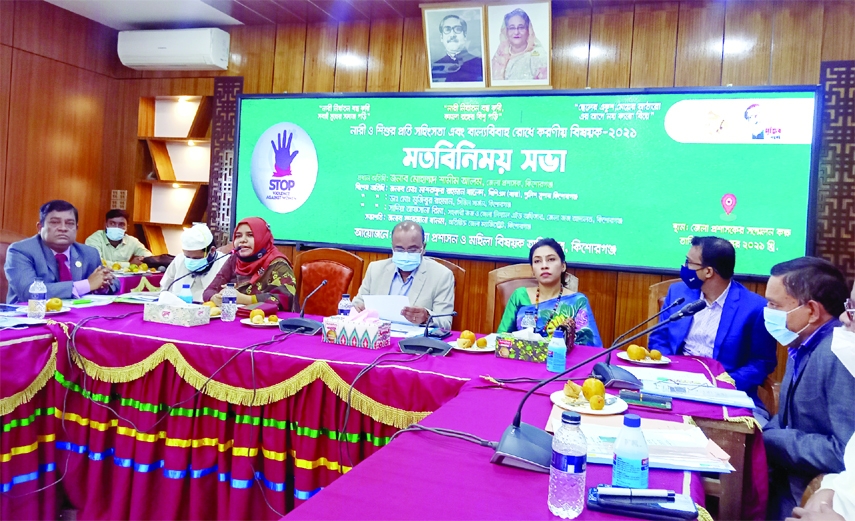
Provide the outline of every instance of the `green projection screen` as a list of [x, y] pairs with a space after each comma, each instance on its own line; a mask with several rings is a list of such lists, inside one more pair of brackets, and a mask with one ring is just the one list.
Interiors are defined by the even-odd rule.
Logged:
[[812, 158], [818, 100], [814, 86], [771, 89], [659, 90], [385, 95], [243, 96], [239, 101], [234, 217], [261, 216], [269, 222], [276, 241], [338, 245], [359, 249], [390, 249], [390, 229], [407, 218], [424, 225], [429, 252], [478, 258], [527, 259], [529, 246], [540, 237], [553, 237], [564, 245], [568, 264], [651, 270], [675, 269], [682, 263], [692, 235], [718, 235], [731, 241], [737, 250], [737, 274], [766, 275], [773, 264], [809, 253], [813, 181]]

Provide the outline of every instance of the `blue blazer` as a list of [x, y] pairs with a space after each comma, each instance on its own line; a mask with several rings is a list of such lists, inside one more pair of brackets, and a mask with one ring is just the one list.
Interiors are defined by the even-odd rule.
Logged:
[[[58, 264], [51, 249], [44, 243], [39, 234], [12, 244], [8, 248], [4, 269], [9, 286], [6, 303], [26, 302], [29, 298], [29, 287], [36, 277], [41, 277], [47, 288], [47, 298], [57, 297], [63, 299], [73, 298], [73, 285], [71, 281], [59, 282]], [[73, 281], [83, 280], [87, 278], [102, 264], [99, 253], [95, 248], [79, 243], [73, 243], [70, 248], [70, 268]]]
[[[749, 394], [758, 406], [762, 406], [757, 394], [757, 387], [763, 384], [768, 374], [774, 370], [777, 364], [777, 343], [765, 328], [763, 313], [766, 302], [764, 298], [750, 291], [733, 279], [722, 310], [721, 318], [714, 343], [713, 358], [720, 362], [731, 377], [735, 380], [737, 388]], [[658, 349], [664, 354], [683, 354], [686, 338], [693, 320], [682, 319], [650, 334], [649, 349]], [[701, 290], [690, 290], [682, 281], [670, 286], [663, 308], [682, 296], [688, 304], [701, 298]], [[678, 311], [680, 307], [675, 307], [662, 315], [659, 321], [663, 321]]]

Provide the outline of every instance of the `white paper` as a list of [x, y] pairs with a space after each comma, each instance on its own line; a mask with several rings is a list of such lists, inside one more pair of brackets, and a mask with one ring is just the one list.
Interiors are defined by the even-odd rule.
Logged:
[[43, 319], [31, 319], [25, 316], [16, 316], [14, 317], [4, 316], [0, 318], [0, 330], [11, 329], [22, 329], [31, 325], [38, 325], [47, 323], [47, 321]]
[[755, 405], [754, 401], [742, 390], [717, 388], [707, 378], [700, 374], [680, 371], [641, 367], [624, 367], [641, 381], [643, 386], [642, 391], [647, 393], [705, 403], [753, 409]]
[[[78, 308], [84, 308], [102, 306], [113, 303], [116, 298], [114, 295], [96, 295], [90, 294], [80, 299], [62, 299], [63, 307]], [[73, 304], [77, 300], [89, 300], [92, 302], [80, 304]]]
[[414, 325], [401, 315], [401, 311], [404, 307], [411, 306], [408, 297], [404, 295], [364, 295], [363, 300], [365, 308], [377, 311], [380, 319], [391, 321], [393, 330], [402, 331], [396, 326], [399, 324], [409, 326]]
[[701, 374], [683, 371], [679, 371], [655, 368], [628, 366], [621, 366], [640, 380], [657, 381], [665, 381], [677, 384], [689, 385], [712, 386], [711, 382], [707, 378]]

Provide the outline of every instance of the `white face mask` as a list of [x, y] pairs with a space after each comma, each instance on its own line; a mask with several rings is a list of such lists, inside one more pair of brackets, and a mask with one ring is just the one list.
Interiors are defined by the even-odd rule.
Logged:
[[838, 327], [833, 330], [833, 336], [831, 350], [838, 358], [851, 374], [855, 377], [855, 333], [843, 327]]

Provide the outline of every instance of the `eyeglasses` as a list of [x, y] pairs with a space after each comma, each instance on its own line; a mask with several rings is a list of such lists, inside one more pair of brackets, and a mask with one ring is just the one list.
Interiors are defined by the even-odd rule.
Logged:
[[418, 247], [411, 247], [406, 249], [399, 247], [394, 247], [393, 250], [395, 252], [402, 253], [406, 252], [407, 253], [420, 253], [422, 248]]
[[443, 26], [441, 30], [443, 34], [450, 34], [453, 32], [457, 34], [462, 34], [463, 32], [463, 28], [460, 24], [456, 26]]
[[700, 263], [695, 262], [691, 260], [687, 257], [685, 260], [684, 265], [688, 268], [690, 268], [690, 264], [699, 266], [700, 267], [695, 269], [698, 269], [707, 267]]

